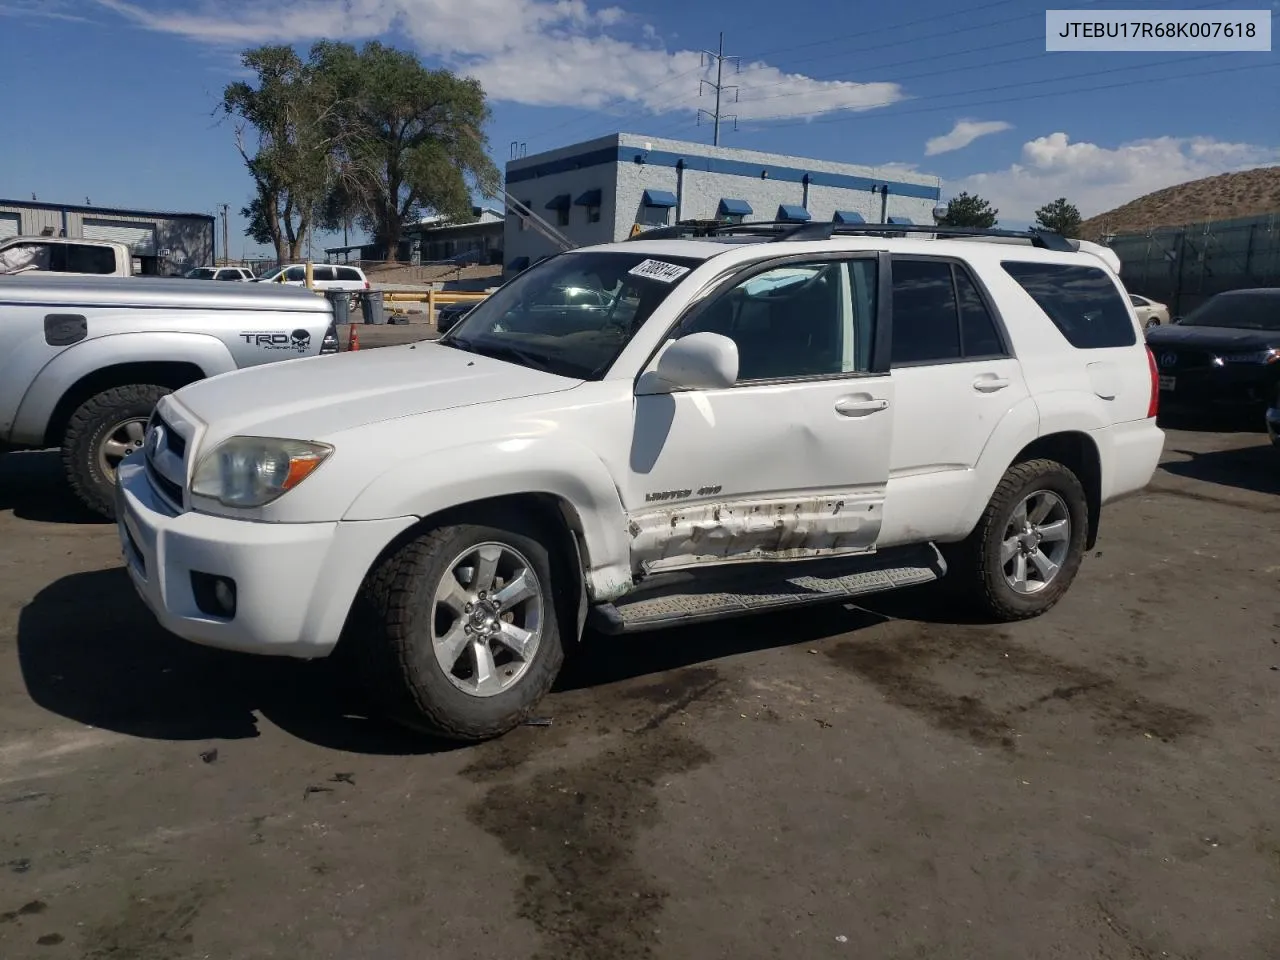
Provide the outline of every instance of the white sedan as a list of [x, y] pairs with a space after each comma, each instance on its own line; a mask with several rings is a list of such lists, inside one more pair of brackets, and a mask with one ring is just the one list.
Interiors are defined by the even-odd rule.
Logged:
[[1170, 315], [1167, 305], [1152, 300], [1141, 296], [1130, 294], [1130, 299], [1139, 320], [1144, 328], [1160, 325], [1167, 325], [1170, 321]]

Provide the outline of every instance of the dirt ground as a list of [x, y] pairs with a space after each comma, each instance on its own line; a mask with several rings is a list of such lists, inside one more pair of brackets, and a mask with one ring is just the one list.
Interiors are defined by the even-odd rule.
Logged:
[[156, 628], [121, 570], [114, 527], [84, 520], [62, 491], [52, 454], [0, 457], [0, 956], [137, 960], [489, 958], [567, 960], [762, 958], [1254, 959], [1280, 957], [1280, 457], [1257, 432], [1169, 432], [1165, 464], [1146, 494], [1107, 508], [1100, 541], [1064, 603], [1040, 620], [1011, 627], [958, 622], [930, 590], [620, 641], [591, 638], [541, 713], [552, 725], [523, 727], [495, 743], [456, 749], [414, 739], [369, 718], [331, 664], [260, 660], [189, 646]]

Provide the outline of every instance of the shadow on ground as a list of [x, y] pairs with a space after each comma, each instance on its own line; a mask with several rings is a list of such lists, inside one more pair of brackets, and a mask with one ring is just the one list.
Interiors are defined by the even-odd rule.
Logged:
[[16, 452], [0, 454], [0, 511], [12, 510], [16, 517], [34, 522], [80, 524], [88, 523], [103, 524], [108, 522], [85, 508], [74, 496], [65, 480], [58, 450]]
[[1280, 451], [1268, 445], [1229, 450], [1203, 452], [1175, 449], [1169, 451], [1191, 458], [1184, 461], [1170, 461], [1162, 463], [1160, 468], [1169, 474], [1208, 483], [1267, 494], [1280, 494]]
[[[451, 749], [454, 745], [411, 734], [377, 718], [355, 681], [346, 656], [310, 662], [235, 654], [188, 643], [163, 630], [137, 598], [123, 568], [69, 575], [44, 589], [20, 613], [18, 627], [19, 665], [29, 694], [39, 706], [75, 721], [133, 736], [166, 740], [242, 739], [258, 736], [256, 713], [298, 738], [329, 748], [358, 753], [390, 755], [428, 754]], [[759, 650], [806, 644], [858, 630], [894, 617], [945, 622], [963, 622], [938, 604], [936, 592], [923, 589], [877, 598], [864, 606], [838, 603], [625, 637], [588, 635], [568, 660], [552, 695], [637, 680]]]

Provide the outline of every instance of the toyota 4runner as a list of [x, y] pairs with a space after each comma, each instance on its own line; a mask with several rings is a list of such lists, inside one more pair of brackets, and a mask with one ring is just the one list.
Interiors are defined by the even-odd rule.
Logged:
[[1162, 451], [1156, 372], [1132, 306], [1107, 257], [1053, 234], [953, 231], [831, 225], [726, 224], [665, 228], [637, 240], [567, 251], [512, 279], [438, 341], [271, 365], [195, 383], [160, 399], [143, 450], [120, 463], [118, 525], [129, 575], [164, 627], [198, 644], [309, 659], [351, 647], [386, 712], [406, 725], [461, 740], [494, 737], [521, 722], [554, 682], [565, 651], [589, 622], [607, 635], [825, 601], [947, 578], [998, 621], [1041, 615], [1064, 595], [1098, 534], [1101, 505], [1147, 485]]

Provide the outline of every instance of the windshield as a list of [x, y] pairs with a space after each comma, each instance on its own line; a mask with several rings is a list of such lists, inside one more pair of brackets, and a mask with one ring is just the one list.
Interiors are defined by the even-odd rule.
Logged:
[[1192, 311], [1180, 321], [1178, 325], [1280, 331], [1280, 292], [1274, 293], [1269, 291], [1250, 294], [1217, 295], [1211, 298]]
[[569, 377], [588, 379], [600, 379], [632, 337], [684, 276], [703, 262], [699, 259], [676, 257], [649, 258], [643, 254], [600, 252], [564, 253], [522, 273], [466, 313], [463, 319], [438, 342]]
[[196, 279], [212, 279], [216, 272], [211, 268], [196, 268], [189, 271], [186, 275], [187, 278]]
[[264, 281], [271, 281], [277, 279], [283, 271], [283, 268], [278, 268], [268, 273], [259, 275], [256, 279]]

